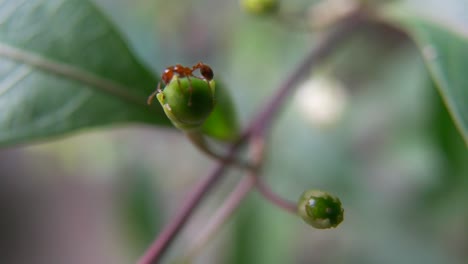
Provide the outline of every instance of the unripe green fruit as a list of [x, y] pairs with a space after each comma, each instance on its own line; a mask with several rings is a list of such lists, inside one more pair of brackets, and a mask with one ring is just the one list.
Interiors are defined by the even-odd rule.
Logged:
[[316, 228], [321, 229], [325, 229], [338, 226], [343, 220], [344, 210], [342, 207], [341, 201], [336, 197], [326, 192], [318, 190], [308, 190], [302, 194], [298, 203], [298, 213], [302, 218], [306, 222]]
[[262, 15], [275, 13], [279, 8], [279, 1], [277, 0], [241, 0], [241, 5], [244, 9], [246, 12], [257, 15]]
[[208, 81], [192, 77], [190, 79], [186, 78], [179, 78], [178, 76], [174, 76], [170, 82], [165, 86], [163, 91], [157, 94], [157, 98], [171, 122], [178, 128], [185, 131], [189, 131], [199, 129], [213, 110], [215, 105], [214, 93], [215, 91], [215, 83], [212, 79], [209, 83]]

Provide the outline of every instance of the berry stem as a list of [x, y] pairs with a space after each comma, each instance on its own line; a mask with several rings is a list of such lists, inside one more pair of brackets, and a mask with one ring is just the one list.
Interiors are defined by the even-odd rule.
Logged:
[[259, 176], [264, 153], [264, 138], [260, 135], [253, 135], [250, 139], [249, 143], [252, 160], [254, 167], [250, 169], [247, 175], [241, 179], [234, 189], [224, 201], [221, 206], [213, 215], [210, 220], [191, 243], [191, 245], [187, 251], [188, 253], [181, 260], [193, 260], [198, 255], [202, 248], [206, 245], [222, 226], [233, 214], [250, 191], [255, 185]]
[[226, 163], [230, 163], [234, 166], [244, 169], [253, 169], [253, 165], [241, 160], [236, 159], [235, 157], [229, 158], [216, 152], [208, 143], [203, 133], [199, 131], [191, 131], [185, 133], [187, 137], [195, 147], [196, 147], [203, 153], [217, 161]]
[[270, 188], [266, 183], [263, 178], [259, 177], [256, 182], [256, 187], [257, 189], [262, 195], [264, 197], [273, 204], [286, 211], [293, 214], [297, 214], [297, 204], [294, 202], [292, 202], [281, 197]]
[[[194, 187], [192, 192], [187, 195], [186, 202], [180, 209], [173, 219], [163, 230], [151, 246], [147, 250], [137, 263], [139, 264], [147, 264], [158, 263], [162, 255], [173, 241], [176, 236], [180, 231], [202, 200], [221, 177], [226, 169], [228, 164], [224, 162], [219, 162], [207, 177], [204, 178]], [[246, 138], [245, 136], [240, 138], [237, 142], [230, 147], [226, 156], [227, 158], [232, 159], [243, 143]]]
[[[305, 59], [279, 87], [276, 93], [271, 99], [253, 120], [239, 139], [230, 147], [226, 156], [227, 161], [232, 160], [245, 142], [251, 135], [258, 134], [262, 134], [269, 129], [274, 118], [282, 107], [284, 102], [303, 78], [308, 75], [313, 67], [318, 65], [334, 51], [352, 33], [363, 24], [364, 21], [359, 13], [346, 19], [310, 53], [306, 55]], [[185, 224], [201, 201], [216, 184], [230, 164], [224, 161], [220, 161], [207, 177], [202, 179], [200, 183], [195, 186], [183, 205], [174, 218], [163, 230], [156, 240], [144, 254], [138, 262], [140, 264], [150, 264], [159, 262], [162, 255], [169, 246]]]
[[268, 201], [290, 213], [297, 214], [297, 207], [295, 203], [285, 200], [278, 195], [266, 185], [260, 174], [265, 151], [265, 138], [261, 135], [252, 135], [249, 144], [251, 150], [252, 162], [254, 167], [250, 170], [246, 176], [241, 179], [234, 189], [224, 201], [221, 206], [210, 218], [210, 220], [192, 241], [184, 257], [182, 257], [178, 263], [188, 263], [196, 257], [214, 236], [235, 212], [249, 193], [252, 188], [256, 187], [259, 191]]
[[223, 202], [221, 207], [210, 217], [210, 220], [191, 243], [191, 245], [188, 249], [186, 254], [183, 260], [193, 260], [202, 250], [220, 229], [227, 220], [232, 216], [243, 200], [255, 185], [255, 176], [249, 175], [242, 178], [235, 188]]

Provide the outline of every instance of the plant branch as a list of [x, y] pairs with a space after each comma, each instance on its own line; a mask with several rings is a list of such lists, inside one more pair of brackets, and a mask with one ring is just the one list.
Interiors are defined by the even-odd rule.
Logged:
[[257, 189], [262, 195], [264, 197], [269, 201], [275, 205], [293, 214], [297, 214], [297, 207], [296, 203], [286, 200], [276, 194], [265, 182], [261, 177], [259, 177], [256, 182], [256, 187]]
[[208, 223], [204, 227], [190, 243], [191, 243], [185, 255], [181, 260], [193, 260], [199, 254], [202, 249], [213, 237], [221, 227], [232, 215], [246, 196], [255, 185], [255, 179], [256, 175], [250, 175], [250, 174], [245, 177], [243, 177], [226, 199], [223, 201], [222, 205], [211, 217]]
[[[186, 202], [178, 212], [172, 221], [165, 227], [151, 246], [147, 250], [137, 263], [141, 264], [146, 264], [157, 263], [162, 255], [173, 241], [175, 237], [180, 231], [207, 193], [221, 177], [220, 177], [227, 168], [227, 163], [220, 161], [208, 176], [200, 181], [193, 189], [186, 199]], [[226, 156], [227, 159], [232, 159], [242, 145], [246, 138], [246, 136], [242, 136], [237, 142], [230, 147]]]
[[259, 172], [261, 169], [261, 164], [263, 160], [265, 141], [261, 135], [253, 135], [249, 145], [251, 149], [252, 162], [255, 167], [251, 169], [245, 177], [238, 183], [234, 189], [224, 201], [221, 206], [213, 215], [210, 220], [191, 243], [192, 243], [182, 260], [192, 260], [198, 255], [201, 250], [212, 238], [221, 227], [229, 219], [239, 206], [242, 201], [256, 184], [256, 182], [259, 177]]
[[[307, 55], [305, 59], [280, 86], [277, 92], [253, 120], [239, 139], [230, 147], [226, 156], [226, 160], [232, 160], [240, 149], [248, 137], [254, 134], [262, 134], [269, 128], [274, 117], [281, 108], [285, 99], [289, 98], [294, 89], [301, 80], [310, 73], [311, 68], [319, 64], [337, 48], [339, 44], [343, 42], [363, 21], [360, 15], [356, 15], [348, 18], [341, 23], [338, 28], [325, 38], [312, 52]], [[174, 239], [188, 219], [202, 200], [209, 192], [215, 184], [221, 177], [229, 164], [226, 162], [219, 162], [209, 175], [198, 184], [188, 196], [187, 201], [169, 224], [164, 229], [156, 240], [145, 253], [139, 261], [138, 264], [148, 264], [157, 263], [160, 259], [162, 255]]]
[[185, 133], [187, 137], [191, 142], [195, 146], [202, 152], [213, 159], [222, 162], [229, 163], [240, 168], [249, 170], [254, 169], [253, 165], [247, 162], [234, 158], [229, 159], [221, 154], [217, 153], [216, 151], [212, 149], [206, 140], [205, 136], [199, 131], [193, 131], [191, 132], [187, 132]]
[[252, 188], [256, 187], [259, 191], [268, 201], [290, 213], [297, 214], [297, 207], [296, 203], [285, 200], [279, 196], [267, 186], [260, 174], [265, 151], [265, 138], [261, 135], [252, 135], [249, 145], [251, 149], [252, 162], [256, 169], [251, 169], [248, 173], [237, 185], [210, 219], [210, 220], [193, 240], [184, 257], [180, 259], [182, 263], [188, 263], [195, 258], [221, 228], [235, 212]]
[[285, 99], [290, 97], [294, 90], [301, 81], [310, 74], [312, 68], [322, 63], [322, 61], [326, 58], [353, 32], [366, 21], [365, 15], [359, 12], [358, 12], [351, 15], [338, 24], [336, 29], [331, 32], [320, 41], [315, 49], [305, 56], [305, 60], [301, 63], [279, 87], [273, 98], [269, 101], [252, 122], [251, 126], [253, 130], [268, 130], [271, 124], [278, 111], [280, 111]]

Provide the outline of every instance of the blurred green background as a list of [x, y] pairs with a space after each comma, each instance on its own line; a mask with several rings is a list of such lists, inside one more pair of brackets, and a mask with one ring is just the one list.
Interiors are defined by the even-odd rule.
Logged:
[[[332, 59], [317, 73], [343, 85], [326, 89], [338, 89], [340, 97], [331, 96], [330, 101], [339, 100], [340, 107], [330, 120], [316, 119], [299, 101], [301, 97], [291, 93], [288, 103], [271, 132], [264, 176], [273, 189], [286, 198], [296, 200], [305, 189], [313, 188], [326, 190], [340, 197], [345, 209], [345, 220], [338, 228], [331, 230], [315, 230], [297, 218], [271, 205], [255, 192], [248, 197], [236, 214], [197, 259], [196, 263], [227, 263], [231, 264], [272, 263], [466, 263], [468, 257], [468, 155], [465, 146], [429, 77], [418, 51], [402, 34], [376, 27], [363, 31], [343, 46]], [[178, 131], [145, 126], [120, 127], [95, 129], [51, 141], [0, 149], [0, 263], [133, 263], [184, 201], [185, 196], [194, 183], [210, 171], [213, 162], [198, 152]], [[212, 66], [216, 76], [226, 83], [235, 101], [240, 121], [244, 125], [313, 45], [318, 34], [296, 31], [273, 19], [253, 17], [242, 12], [237, 1], [95, 0], [99, 7], [116, 23], [140, 58], [158, 74], [168, 65], [179, 63], [191, 65], [200, 60]], [[203, 205], [166, 256], [166, 262], [181, 255], [192, 238], [240, 177], [241, 172], [233, 171]], [[467, 15], [448, 2], [434, 1], [406, 1], [467, 28]], [[290, 10], [304, 9], [309, 1], [283, 1]]]

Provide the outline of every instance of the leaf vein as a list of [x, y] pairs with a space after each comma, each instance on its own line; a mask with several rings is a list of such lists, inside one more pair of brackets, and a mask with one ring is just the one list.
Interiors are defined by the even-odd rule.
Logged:
[[77, 111], [90, 97], [91, 99], [92, 93], [88, 90], [89, 91], [84, 90], [81, 94], [75, 96], [73, 100], [70, 100], [59, 109], [58, 109], [52, 114], [48, 115], [44, 115], [38, 119], [33, 122], [32, 126], [45, 127], [49, 127], [57, 122], [66, 122], [67, 118]]
[[10, 19], [17, 9], [19, 7], [25, 3], [25, 1], [17, 0], [19, 1], [15, 1], [15, 4], [7, 4], [6, 3], [7, 7], [1, 7], [0, 10], [0, 25], [1, 25]]
[[119, 98], [124, 101], [143, 107], [147, 107], [146, 102], [145, 104], [146, 99], [142, 97], [129, 92], [130, 88], [122, 84], [116, 82], [96, 75], [90, 72], [59, 62], [48, 59], [34, 53], [19, 49], [0, 42], [0, 57], [7, 58], [30, 66], [55, 75], [79, 82], [103, 92], [110, 94]]
[[0, 84], [0, 97], [3, 95], [17, 84], [32, 72], [31, 68], [24, 65], [21, 66], [16, 68], [17, 69], [13, 72], [8, 74], [8, 77], [2, 80]]

